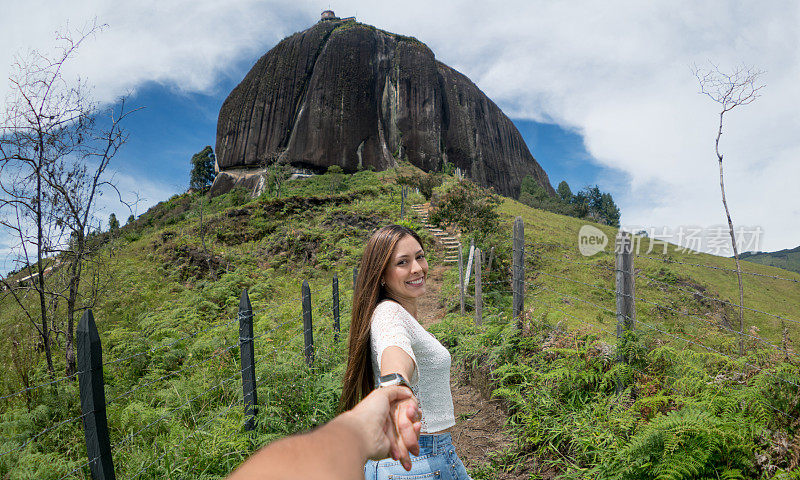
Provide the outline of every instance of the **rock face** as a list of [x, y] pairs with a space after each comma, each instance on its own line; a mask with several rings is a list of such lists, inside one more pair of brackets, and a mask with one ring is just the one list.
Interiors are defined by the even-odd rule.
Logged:
[[243, 80], [225, 100], [219, 114], [216, 149], [218, 166], [221, 172], [231, 169], [256, 168], [281, 160], [312, 171], [323, 171], [332, 165], [339, 165], [348, 172], [371, 167], [380, 170], [394, 166], [397, 158], [406, 158], [414, 165], [426, 171], [441, 170], [446, 162], [458, 167], [465, 176], [504, 195], [517, 196], [523, 176], [530, 174], [551, 194], [555, 194], [546, 174], [531, 155], [520, 134], [508, 117], [465, 76], [435, 59], [432, 51], [417, 39], [389, 33], [351, 20], [322, 20], [309, 29], [286, 38], [260, 58]]

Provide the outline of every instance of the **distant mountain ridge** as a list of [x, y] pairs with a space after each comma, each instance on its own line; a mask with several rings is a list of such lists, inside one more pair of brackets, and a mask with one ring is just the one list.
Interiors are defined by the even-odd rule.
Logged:
[[512, 121], [467, 77], [435, 59], [434, 53], [416, 38], [390, 33], [352, 19], [324, 18], [310, 28], [286, 38], [260, 58], [222, 105], [218, 118], [216, 151], [219, 174], [212, 192], [221, 193], [239, 185], [255, 185], [259, 169], [278, 161], [312, 172], [321, 173], [335, 164], [348, 173], [371, 168], [379, 171], [396, 166], [398, 159], [404, 159], [425, 171], [459, 170], [464, 176], [503, 195], [517, 198], [523, 177], [530, 174], [552, 197], [556, 194], [545, 172], [536, 161]]
[[786, 249], [774, 252], [746, 252], [740, 255], [740, 259], [764, 265], [772, 266], [795, 272], [800, 273], [800, 246], [790, 249]]

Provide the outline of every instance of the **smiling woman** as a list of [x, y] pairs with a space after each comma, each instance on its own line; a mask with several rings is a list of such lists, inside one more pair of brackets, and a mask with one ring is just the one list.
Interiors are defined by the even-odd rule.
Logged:
[[360, 272], [354, 294], [349, 342], [349, 353], [340, 406], [343, 410], [351, 408], [377, 386], [402, 385], [410, 389], [414, 396], [400, 403], [394, 413], [396, 426], [402, 427], [404, 420], [400, 413], [405, 404], [418, 402], [423, 412], [419, 455], [410, 455], [410, 461], [397, 461], [405, 452], [392, 452], [393, 459], [366, 462], [365, 478], [416, 478], [469, 479], [466, 470], [456, 454], [448, 430], [455, 425], [452, 396], [450, 389], [450, 355], [447, 349], [417, 322], [418, 299], [425, 294], [428, 265], [420, 237], [413, 231], [400, 225], [390, 225], [377, 230], [368, 241], [361, 260]]
[[386, 289], [389, 297], [399, 303], [414, 316], [416, 316], [416, 299], [425, 293], [425, 282], [428, 270], [428, 266], [424, 251], [419, 242], [411, 235], [407, 235], [398, 241], [389, 264], [386, 268], [380, 284]]

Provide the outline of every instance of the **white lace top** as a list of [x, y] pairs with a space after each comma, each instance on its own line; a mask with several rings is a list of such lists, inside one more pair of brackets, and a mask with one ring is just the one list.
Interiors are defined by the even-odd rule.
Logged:
[[454, 409], [450, 387], [450, 374], [451, 358], [448, 350], [434, 336], [424, 329], [414, 317], [398, 303], [386, 299], [376, 306], [371, 322], [371, 341], [373, 370], [376, 386], [380, 375], [380, 362], [383, 351], [390, 346], [400, 347], [413, 359], [416, 366], [409, 382], [420, 404], [422, 412], [422, 433], [434, 433], [455, 425]]

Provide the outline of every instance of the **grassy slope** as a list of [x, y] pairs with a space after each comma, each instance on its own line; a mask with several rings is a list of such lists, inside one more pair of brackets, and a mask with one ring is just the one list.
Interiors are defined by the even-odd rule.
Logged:
[[[642, 254], [652, 258], [635, 258], [637, 273], [658, 279], [636, 278], [638, 333], [616, 349], [614, 303], [613, 252], [583, 258], [577, 249], [578, 230], [588, 222], [529, 208], [507, 198], [501, 205], [503, 236], [509, 238], [513, 217], [522, 216], [526, 226], [527, 321], [521, 337], [507, 320], [510, 307], [507, 284], [484, 286], [489, 295], [483, 327], [475, 327], [471, 322], [451, 315], [435, 331], [456, 352], [471, 377], [505, 402], [518, 439], [517, 447], [490, 458], [486, 466], [472, 473], [477, 478], [493, 478], [495, 471], [516, 469], [537, 478], [666, 478], [766, 478], [793, 468], [800, 448], [795, 420], [800, 414], [795, 383], [800, 382], [795, 355], [792, 363], [781, 363], [782, 353], [766, 343], [746, 336], [747, 356], [736, 356], [737, 335], [717, 326], [727, 321], [736, 326], [736, 310], [695, 294], [738, 303], [738, 286], [734, 272], [660, 261], [663, 244], [649, 254], [649, 239], [641, 239]], [[745, 306], [797, 320], [800, 289], [797, 282], [745, 275]], [[780, 346], [782, 321], [771, 316], [745, 311], [745, 330]], [[735, 267], [731, 259], [679, 251], [669, 244], [666, 259], [729, 269]], [[800, 275], [765, 266], [745, 265], [746, 271], [800, 281]], [[786, 321], [790, 338], [795, 344], [800, 336], [797, 323]], [[630, 359], [630, 367], [614, 362], [620, 351]], [[594, 224], [613, 240], [615, 229]], [[444, 293], [455, 297], [455, 288], [446, 284]], [[723, 354], [710, 354], [699, 343]], [[510, 241], [503, 241], [501, 248], [510, 249]], [[450, 273], [451, 285], [458, 278]]]
[[[706, 265], [723, 269], [736, 269], [732, 259], [700, 253], [680, 251], [675, 245], [669, 243], [665, 256], [663, 242], [654, 242], [653, 251], [649, 253], [651, 239], [638, 237], [641, 256], [633, 259], [637, 273], [671, 284], [666, 285], [648, 278], [636, 277], [636, 296], [644, 300], [637, 301], [637, 318], [674, 334], [689, 333], [716, 347], [727, 335], [719, 336], [720, 329], [710, 328], [707, 322], [719, 323], [724, 317], [734, 328], [738, 327], [737, 310], [716, 301], [699, 298], [691, 293], [683, 292], [674, 287], [737, 304], [739, 300], [738, 285], [735, 272], [664, 262], [659, 259], [666, 258], [678, 262]], [[511, 200], [506, 200], [500, 209], [509, 221], [515, 216], [521, 216], [526, 224], [526, 243], [532, 246], [532, 272], [539, 270], [607, 289], [614, 290], [613, 268], [614, 256], [611, 245], [602, 253], [586, 258], [577, 249], [578, 230], [589, 222], [530, 208]], [[744, 263], [743, 271], [790, 279], [794, 282], [744, 274], [744, 306], [781, 316], [799, 323], [800, 275], [773, 267]], [[528, 296], [556, 305], [574, 315], [613, 332], [616, 324], [614, 315], [582, 302], [545, 290]], [[536, 284], [598, 304], [608, 309], [615, 310], [614, 293], [545, 275], [537, 275]], [[755, 334], [774, 343], [780, 343], [782, 330], [781, 319], [745, 310], [745, 329], [756, 326]], [[792, 342], [800, 341], [800, 324], [786, 321]], [[592, 224], [603, 231], [612, 243], [616, 232], [614, 228]], [[648, 302], [695, 315], [694, 317], [659, 308]], [[593, 266], [575, 264], [568, 261], [589, 263]], [[574, 319], [566, 319], [566, 323], [575, 323]], [[536, 300], [530, 306], [537, 308]]]
[[750, 262], [777, 267], [795, 272], [800, 274], [800, 247], [796, 247], [792, 249], [786, 249], [774, 252], [760, 252], [756, 253], [748, 252], [743, 253], [740, 258]]
[[[350, 175], [331, 197], [329, 176], [320, 176], [286, 184], [286, 194], [292, 199], [260, 199], [250, 203], [233, 193], [204, 206], [208, 241], [220, 279], [212, 282], [197, 254], [202, 251], [198, 222], [200, 196], [179, 195], [140, 218], [134, 226], [123, 229], [108, 251], [113, 274], [95, 312], [103, 341], [105, 362], [148, 351], [107, 369], [107, 399], [139, 388], [108, 408], [113, 442], [124, 442], [114, 448], [117, 473], [123, 479], [144, 468], [144, 478], [182, 477], [217, 478], [224, 475], [256, 445], [327, 419], [333, 412], [341, 375], [342, 345], [332, 345], [329, 325], [319, 321], [323, 349], [315, 376], [303, 368], [300, 356], [299, 283], [308, 278], [314, 291], [315, 318], [329, 319], [329, 280], [338, 271], [342, 288], [343, 319], [347, 319], [351, 270], [367, 235], [378, 225], [398, 219], [399, 188], [392, 184], [393, 172]], [[614, 289], [610, 271], [564, 262], [561, 258], [613, 267], [613, 256], [605, 253], [585, 260], [574, 247], [534, 246], [531, 251], [543, 257], [529, 261], [529, 279], [537, 284], [614, 309], [613, 294], [544, 275], [532, 276], [536, 270]], [[24, 455], [13, 454], [0, 459], [0, 478], [57, 478], [85, 462], [81, 430], [72, 422], [27, 447]], [[248, 288], [256, 315], [256, 334], [278, 328], [256, 344], [257, 374], [265, 379], [259, 388], [260, 426], [253, 440], [241, 434], [241, 407], [227, 408], [241, 398], [235, 324], [227, 324], [235, 315], [241, 289]], [[26, 438], [57, 422], [79, 414], [75, 385], [66, 382], [55, 388], [31, 392], [31, 412], [20, 403], [4, 402], [0, 431], [6, 440], [0, 450], [13, 448]], [[528, 243], [575, 245], [582, 221], [536, 210], [507, 199], [501, 207], [509, 233], [512, 216], [523, 216]], [[700, 285], [724, 299], [737, 301], [737, 283], [731, 273], [637, 258], [635, 265], [646, 273], [692, 290]], [[47, 380], [23, 333], [29, 330], [11, 304], [0, 301], [0, 317], [5, 334], [0, 345], [0, 361], [11, 366], [14, 349], [8, 339], [24, 339], [20, 352], [28, 357], [3, 378], [1, 396], [20, 389], [19, 372], [32, 370], [34, 384]], [[614, 316], [563, 295], [529, 287], [528, 304], [533, 314], [589, 329], [579, 321], [541, 306], [543, 300], [581, 319], [613, 331]], [[747, 277], [745, 305], [792, 318], [800, 302], [798, 284], [756, 277]], [[729, 336], [689, 318], [678, 317], [639, 302], [638, 318], [680, 335], [687, 334], [730, 352], [734, 345]], [[714, 320], [732, 314], [682, 293], [637, 281], [637, 295], [663, 305], [685, 308]], [[779, 329], [774, 318], [747, 314], [746, 325], [757, 325], [762, 336], [779, 340]], [[712, 256], [670, 253], [675, 260], [730, 267], [733, 261]], [[509, 308], [506, 286], [485, 287], [501, 311]], [[800, 275], [766, 267], [748, 266], [749, 271], [800, 279]], [[453, 305], [455, 277], [451, 270], [443, 294]], [[498, 309], [487, 308], [487, 315], [499, 320]], [[597, 226], [613, 237], [613, 229]], [[56, 348], [56, 361], [64, 355]]]
[[[362, 172], [349, 177], [331, 193], [330, 177], [322, 176], [287, 183], [283, 199], [261, 198], [251, 202], [236, 192], [204, 204], [206, 240], [219, 281], [213, 281], [203, 260], [199, 223], [200, 195], [179, 195], [159, 205], [120, 231], [104, 250], [109, 267], [106, 290], [93, 310], [103, 344], [109, 422], [117, 477], [127, 479], [142, 470], [141, 478], [221, 478], [255, 448], [272, 438], [308, 428], [334, 415], [341, 378], [344, 342], [332, 343], [330, 284], [334, 271], [340, 276], [343, 334], [348, 330], [352, 272], [364, 241], [376, 226], [399, 219], [399, 189], [392, 183], [393, 173]], [[0, 478], [59, 478], [77, 468], [71, 478], [81, 478], [86, 457], [80, 420], [69, 420], [80, 414], [75, 383], [66, 381], [0, 402], [0, 453], [18, 449], [26, 439], [62, 420], [67, 422], [18, 451], [0, 457]], [[242, 416], [236, 314], [242, 289], [247, 287], [255, 314], [256, 355], [259, 384], [259, 426], [253, 438], [241, 432]], [[31, 385], [47, 381], [39, 353], [31, 353], [30, 327], [22, 321], [16, 307], [7, 300], [0, 302], [0, 325], [5, 333], [0, 341], [0, 362], [12, 366], [12, 340], [23, 342], [20, 351], [27, 356], [0, 381], [0, 397], [21, 389], [21, 374], [31, 374]], [[302, 279], [311, 284], [317, 351], [314, 371], [303, 367], [300, 298]], [[63, 371], [63, 348], [58, 341], [53, 352], [61, 376]]]

